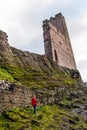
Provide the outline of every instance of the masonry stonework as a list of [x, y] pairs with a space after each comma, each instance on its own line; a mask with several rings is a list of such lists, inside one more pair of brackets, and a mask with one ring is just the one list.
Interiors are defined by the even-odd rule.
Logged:
[[3, 53], [4, 55], [4, 57], [6, 57], [11, 54], [12, 54], [12, 52], [8, 42], [8, 37], [6, 33], [1, 30], [0, 31], [0, 54]]
[[64, 17], [63, 16], [60, 12], [59, 14], [55, 15], [54, 19], [52, 16], [49, 21], [48, 19], [47, 21], [47, 19], [43, 21], [43, 34], [44, 40], [45, 54], [49, 60], [50, 59], [51, 59], [57, 62], [58, 64], [58, 65], [72, 69], [76, 69], [74, 70], [78, 69], [76, 67], [76, 65], [72, 49], [71, 44], [69, 37], [68, 31], [67, 28]]

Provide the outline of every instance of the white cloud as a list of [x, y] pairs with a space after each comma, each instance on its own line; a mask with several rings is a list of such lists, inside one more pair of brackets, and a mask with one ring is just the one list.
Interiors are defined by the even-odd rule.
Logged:
[[14, 46], [19, 48], [23, 48], [23, 46], [24, 46], [31, 43], [32, 41], [33, 40], [39, 37], [41, 37], [42, 25], [40, 25], [38, 24], [38, 20], [41, 14], [42, 11], [43, 13], [43, 9], [44, 9], [54, 2], [56, 0], [29, 0], [31, 1], [27, 0], [9, 0], [5, 1], [5, 0], [2, 1], [0, 0], [0, 26], [1, 24], [0, 28], [8, 33], [9, 37], [9, 40], [10, 44]]
[[81, 20], [82, 24], [86, 26], [87, 28], [87, 12], [84, 12], [84, 13], [80, 20]]
[[68, 21], [69, 28], [68, 28], [71, 38], [72, 44], [76, 59], [77, 62], [83, 59], [85, 59], [83, 60], [87, 59], [86, 54], [87, 56], [87, 43], [86, 45], [87, 41], [87, 18], [86, 20], [87, 16], [85, 13], [85, 15], [83, 14], [84, 15], [80, 14], [82, 15], [76, 17], [78, 18], [76, 19], [73, 18]]

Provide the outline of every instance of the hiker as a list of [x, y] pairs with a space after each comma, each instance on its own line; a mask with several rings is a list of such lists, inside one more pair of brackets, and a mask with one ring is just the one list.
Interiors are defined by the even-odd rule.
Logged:
[[34, 109], [34, 113], [36, 113], [37, 100], [35, 94], [32, 99], [32, 105]]

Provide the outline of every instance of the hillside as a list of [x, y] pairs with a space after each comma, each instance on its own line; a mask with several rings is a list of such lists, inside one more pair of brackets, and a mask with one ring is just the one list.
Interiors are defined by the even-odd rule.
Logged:
[[[5, 90], [0, 89], [0, 114], [1, 112], [0, 121], [0, 130], [24, 130], [24, 129], [28, 130], [32, 128], [32, 130], [82, 130], [86, 130], [87, 128], [87, 90], [84, 86], [80, 76], [79, 71], [66, 68], [57, 65], [57, 63], [53, 61], [46, 58], [46, 56], [32, 53], [25, 51], [20, 50], [10, 46], [8, 43], [7, 37], [6, 33], [0, 31], [0, 80], [8, 80], [9, 83], [14, 82], [15, 83], [15, 87], [13, 91]], [[37, 97], [39, 105], [38, 104], [37, 113], [35, 116], [32, 112], [31, 102], [32, 94], [35, 93]]]

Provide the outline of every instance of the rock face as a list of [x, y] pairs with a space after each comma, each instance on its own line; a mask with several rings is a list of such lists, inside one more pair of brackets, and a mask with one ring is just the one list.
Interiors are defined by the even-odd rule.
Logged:
[[8, 43], [8, 38], [7, 40], [8, 37], [6, 33], [0, 30], [0, 52], [3, 51], [3, 53], [7, 54], [6, 55], [10, 53], [12, 53], [12, 52]]
[[12, 52], [8, 42], [8, 38], [7, 40], [8, 37], [6, 33], [0, 30], [0, 62], [4, 62], [5, 60], [13, 62], [12, 61]]

